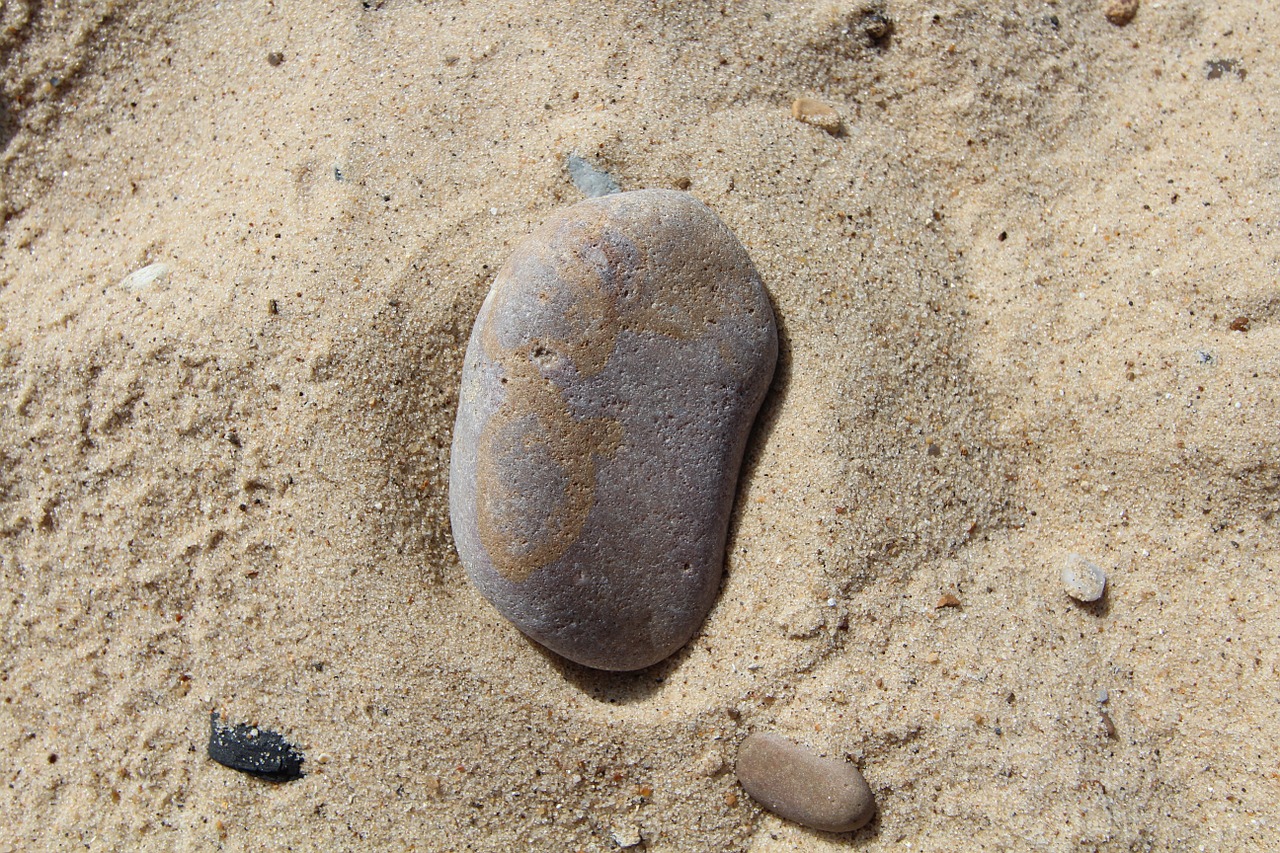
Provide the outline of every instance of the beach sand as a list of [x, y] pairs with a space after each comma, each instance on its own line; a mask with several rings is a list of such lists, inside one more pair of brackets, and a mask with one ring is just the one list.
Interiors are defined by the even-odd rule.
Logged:
[[[610, 3], [5, 2], [0, 13], [0, 773], [0, 849], [454, 850], [1264, 850], [1280, 837], [1277, 572], [1280, 568], [1280, 86], [1276, 65], [1280, 6], [1248, 0], [1146, 0], [1125, 27], [1107, 21], [1105, 0]], [[526, 640], [468, 585], [450, 541], [446, 473], [462, 355], [478, 305], [510, 250], [555, 208], [581, 199], [564, 165], [574, 151], [628, 188], [683, 187], [713, 208], [746, 245], [774, 300], [781, 332], [780, 366], [747, 450], [718, 603], [696, 638], [672, 659], [638, 674], [600, 674], [560, 661]], [[760, 811], [734, 781], [735, 746], [751, 731], [773, 731], [859, 765], [877, 797], [878, 817], [852, 836], [821, 835]], [[274, 785], [215, 764], [206, 755], [210, 713], [280, 732], [305, 753], [304, 779]], [[1073, 551], [1107, 570], [1107, 596], [1092, 606], [1068, 599], [1058, 572]], [[837, 110], [837, 134], [792, 117], [801, 95]], [[150, 283], [126, 277], [156, 262], [168, 272]]]

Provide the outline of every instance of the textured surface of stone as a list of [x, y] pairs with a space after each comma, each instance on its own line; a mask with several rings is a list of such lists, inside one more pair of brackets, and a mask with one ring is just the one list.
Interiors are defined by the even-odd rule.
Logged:
[[1102, 568], [1086, 558], [1076, 553], [1068, 553], [1065, 559], [1061, 573], [1061, 578], [1066, 591], [1074, 599], [1087, 603], [1095, 602], [1102, 598], [1107, 580], [1105, 572]]
[[870, 820], [875, 810], [874, 796], [859, 770], [849, 762], [821, 757], [793, 742], [772, 733], [753, 733], [744, 740], [739, 749], [736, 771], [739, 781], [750, 796], [774, 814], [812, 828], [829, 832], [848, 832], [860, 828]]
[[517, 248], [497, 277], [476, 319], [465, 360], [451, 459], [450, 506], [455, 544], [470, 579], [496, 607], [527, 635], [565, 657], [593, 668], [626, 671], [652, 665], [685, 644], [705, 618], [719, 586], [728, 523], [745, 442], [772, 376], [777, 354], [776, 324], [767, 294], [743, 247], [710, 209], [686, 193], [643, 189], [586, 200], [556, 213]]

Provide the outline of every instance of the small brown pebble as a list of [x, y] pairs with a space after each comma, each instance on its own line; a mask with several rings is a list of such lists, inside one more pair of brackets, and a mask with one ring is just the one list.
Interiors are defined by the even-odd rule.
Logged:
[[1251, 323], [1249, 317], [1245, 316], [1238, 316], [1230, 322], [1229, 327], [1231, 331], [1245, 332], [1249, 331]]
[[283, 53], [278, 51], [268, 53], [267, 58], [267, 63], [273, 67], [276, 67], [282, 64], [285, 58]]
[[1109, 0], [1104, 12], [1105, 16], [1110, 23], [1116, 26], [1125, 26], [1133, 20], [1139, 8], [1139, 0]]
[[939, 599], [935, 607], [939, 609], [947, 607], [960, 607], [961, 603], [959, 599], [954, 595], [950, 593], [944, 593]]
[[1115, 739], [1117, 736], [1117, 731], [1113, 721], [1105, 710], [1100, 711], [1102, 723], [1107, 739]]
[[811, 828], [828, 832], [850, 832], [864, 826], [875, 812], [874, 796], [859, 770], [850, 762], [822, 757], [786, 739], [772, 733], [753, 733], [744, 740], [739, 750], [736, 771], [738, 779], [748, 794], [773, 813]]
[[793, 102], [791, 109], [792, 117], [800, 121], [818, 127], [833, 135], [839, 132], [841, 125], [841, 118], [838, 112], [832, 107], [818, 100], [807, 97], [798, 97]]
[[893, 33], [893, 21], [882, 13], [874, 10], [868, 10], [864, 15], [862, 21], [863, 31], [872, 45], [883, 46], [883, 42]]

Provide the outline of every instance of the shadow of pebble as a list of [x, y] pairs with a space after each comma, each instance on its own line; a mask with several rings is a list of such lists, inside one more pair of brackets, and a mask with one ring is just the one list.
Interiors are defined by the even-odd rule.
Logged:
[[0, 152], [4, 151], [17, 133], [19, 128], [19, 123], [16, 116], [12, 111], [7, 100], [0, 99]]
[[1067, 596], [1068, 600], [1073, 608], [1097, 618], [1104, 618], [1109, 616], [1111, 608], [1111, 590], [1109, 584], [1101, 598], [1092, 602], [1083, 602]]
[[774, 313], [778, 336], [778, 356], [772, 380], [748, 438], [738, 475], [737, 486], [738, 493], [730, 519], [726, 543], [726, 555], [736, 537], [740, 523], [742, 506], [741, 497], [743, 486], [751, 481], [758, 466], [762, 453], [777, 426], [788, 396], [792, 375], [793, 352], [792, 337], [787, 319], [780, 310], [777, 301], [766, 285], [766, 292]]
[[674, 669], [687, 653], [688, 646], [664, 660], [645, 669], [629, 672], [614, 672], [594, 669], [580, 665], [559, 656], [525, 636], [525, 641], [551, 663], [561, 677], [584, 695], [599, 702], [615, 705], [626, 705], [650, 699], [660, 691]]
[[546, 659], [563, 679], [588, 698], [611, 705], [627, 705], [645, 701], [656, 697], [686, 663], [697, 645], [700, 629], [688, 643], [666, 658], [644, 669], [626, 672], [617, 672], [593, 669], [570, 661], [547, 649], [531, 639], [522, 635], [524, 641]]
[[877, 808], [877, 813], [866, 825], [855, 831], [842, 833], [830, 833], [788, 822], [788, 825], [794, 827], [798, 833], [810, 839], [813, 845], [824, 844], [835, 847], [853, 848], [860, 848], [881, 837], [881, 817]]

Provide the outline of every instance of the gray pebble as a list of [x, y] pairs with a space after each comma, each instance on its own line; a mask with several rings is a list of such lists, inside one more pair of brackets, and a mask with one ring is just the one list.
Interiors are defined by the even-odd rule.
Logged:
[[874, 796], [859, 770], [850, 762], [821, 757], [786, 739], [770, 733], [753, 733], [745, 739], [739, 749], [736, 771], [739, 781], [748, 794], [771, 812], [811, 828], [829, 832], [849, 832], [861, 828], [871, 819], [875, 810]]
[[1107, 579], [1103, 569], [1083, 556], [1075, 553], [1068, 553], [1065, 559], [1061, 573], [1062, 582], [1068, 595], [1079, 601], [1088, 603], [1097, 601], [1103, 596]]
[[610, 175], [575, 153], [570, 153], [566, 159], [566, 167], [572, 182], [583, 194], [589, 198], [600, 197], [620, 192], [621, 188], [615, 179]]
[[531, 638], [577, 663], [606, 670], [633, 671], [660, 661], [685, 644], [705, 619], [718, 589], [738, 470], [752, 422], [771, 380], [777, 353], [776, 326], [768, 296], [744, 249], [710, 209], [685, 192], [644, 190], [586, 200], [556, 213], [519, 246], [497, 276], [473, 328], [464, 364], [451, 461], [450, 502], [454, 540], [470, 580], [502, 613]]

